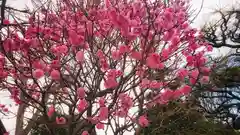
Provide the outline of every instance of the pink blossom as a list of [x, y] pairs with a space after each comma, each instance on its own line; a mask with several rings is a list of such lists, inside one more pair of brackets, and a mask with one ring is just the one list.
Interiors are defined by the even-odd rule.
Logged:
[[134, 27], [138, 28], [139, 24], [140, 26], [141, 20], [138, 18], [137, 18], [133, 20], [130, 20], [130, 25]]
[[169, 34], [171, 33], [167, 31], [167, 32], [164, 33], [163, 37], [163, 41], [169, 41], [171, 39], [172, 35], [173, 34]]
[[185, 95], [187, 95], [191, 92], [192, 88], [188, 85], [186, 85], [184, 86], [179, 90]]
[[114, 88], [118, 86], [118, 84], [116, 80], [117, 79], [111, 78], [107, 78], [105, 82], [104, 83], [105, 88]]
[[158, 89], [162, 86], [162, 83], [158, 82], [155, 80], [151, 82], [150, 83], [149, 87], [151, 88]]
[[179, 69], [177, 74], [180, 79], [182, 80], [188, 75], [188, 71], [186, 69], [182, 68], [183, 69]]
[[56, 117], [56, 123], [59, 124], [65, 124], [66, 123], [66, 119], [63, 117], [58, 118], [60, 117]]
[[183, 29], [187, 29], [189, 27], [189, 23], [187, 22], [185, 22], [181, 25]]
[[35, 62], [34, 60], [32, 64], [33, 68], [38, 69], [44, 69], [44, 65], [41, 61], [37, 60]]
[[33, 72], [33, 76], [35, 79], [39, 79], [44, 76], [44, 71], [41, 69], [37, 69]]
[[108, 72], [107, 77], [110, 78], [116, 78], [117, 76], [117, 70], [115, 69], [110, 69]]
[[193, 79], [197, 79], [199, 75], [199, 73], [198, 69], [196, 69], [192, 71], [190, 75]]
[[99, 129], [105, 130], [104, 129], [104, 125], [105, 124], [100, 123], [96, 124], [96, 128]]
[[66, 54], [68, 51], [68, 47], [66, 45], [62, 45], [58, 47], [57, 50], [61, 53]]
[[84, 98], [85, 96], [85, 89], [81, 87], [77, 89], [77, 93], [79, 98]]
[[108, 108], [106, 107], [101, 107], [99, 111], [99, 116], [98, 116], [100, 121], [105, 120], [108, 118]]
[[89, 135], [88, 131], [83, 131], [81, 135]]
[[4, 104], [0, 104], [0, 108], [4, 108], [6, 106]]
[[204, 57], [202, 57], [198, 59], [196, 67], [197, 66], [202, 66], [206, 63], [207, 59]]
[[45, 72], [50, 72], [51, 70], [51, 66], [50, 65], [46, 65], [44, 69]]
[[4, 19], [3, 22], [3, 24], [8, 25], [10, 24], [10, 21], [6, 19]]
[[140, 52], [134, 51], [131, 53], [131, 57], [137, 60], [141, 60], [142, 58], [142, 54]]
[[121, 57], [121, 55], [119, 51], [112, 51], [112, 56], [114, 60], [119, 60]]
[[2, 135], [9, 135], [9, 132], [6, 132]]
[[177, 99], [183, 94], [181, 90], [175, 90], [174, 93], [173, 97], [176, 99]]
[[60, 72], [59, 71], [54, 69], [54, 70], [51, 71], [50, 75], [53, 80], [60, 80]]
[[142, 127], [147, 127], [149, 125], [149, 121], [147, 120], [146, 116], [142, 115], [144, 116], [140, 116], [138, 120], [139, 125]]
[[165, 66], [164, 63], [159, 63], [158, 65], [158, 69], [164, 69]]
[[15, 96], [14, 101], [17, 105], [19, 105], [23, 102], [17, 97], [16, 98]]
[[104, 107], [105, 105], [105, 100], [102, 96], [99, 100], [99, 103], [100, 107]]
[[201, 82], [204, 83], [208, 83], [209, 81], [209, 76], [204, 76], [201, 78]]
[[100, 61], [102, 70], [108, 70], [109, 69], [109, 65], [105, 59], [101, 59]]
[[50, 49], [51, 52], [55, 54], [56, 53], [58, 53], [57, 48], [56, 46], [52, 46]]
[[164, 60], [168, 59], [170, 53], [168, 49], [163, 49], [161, 53], [161, 58], [162, 56]]
[[147, 66], [149, 66], [151, 68], [156, 69], [160, 69], [158, 68], [162, 69], [163, 67], [163, 65], [160, 60], [160, 56], [158, 54], [154, 53], [152, 53], [147, 59], [147, 63], [146, 61]]
[[78, 105], [77, 108], [79, 112], [81, 112], [85, 110], [88, 105], [87, 101], [85, 99], [81, 99], [83, 100], [80, 100]]
[[129, 21], [129, 19], [125, 16], [121, 14], [117, 16], [117, 25], [121, 30], [122, 34], [124, 35], [128, 33]]
[[173, 13], [172, 8], [166, 8], [165, 11], [164, 16], [167, 20], [168, 21], [172, 21], [173, 19]]
[[32, 39], [31, 40], [31, 47], [36, 48], [38, 48], [40, 45], [40, 43], [38, 39], [36, 38]]
[[174, 36], [171, 41], [172, 45], [175, 46], [180, 42], [180, 38], [178, 36]]
[[4, 113], [5, 112], [8, 112], [9, 111], [8, 108], [3, 108]]
[[9, 73], [6, 71], [0, 71], [0, 78], [6, 78], [7, 77]]
[[53, 60], [51, 63], [51, 68], [58, 69], [60, 68], [60, 61], [58, 60]]
[[123, 109], [118, 109], [120, 110], [117, 110], [115, 115], [121, 118], [123, 118], [127, 116], [128, 111], [127, 111]]
[[200, 46], [198, 44], [194, 43], [193, 43], [189, 45], [189, 46], [191, 50], [195, 50]]
[[197, 81], [198, 80], [194, 78], [190, 78], [189, 81], [193, 86]]
[[142, 81], [140, 85], [142, 88], [148, 88], [151, 82], [149, 82], [151, 81], [145, 78], [143, 79], [142, 80]]
[[103, 71], [105, 71], [109, 69], [109, 64], [105, 61], [104, 60], [101, 64], [101, 67]]
[[139, 68], [136, 73], [136, 75], [138, 75], [141, 79], [143, 77], [145, 72], [144, 69]]
[[83, 49], [88, 49], [89, 48], [89, 44], [87, 43], [85, 43], [83, 47], [85, 48]]
[[133, 106], [133, 99], [129, 96], [126, 94], [123, 93], [119, 95], [120, 102], [120, 106], [121, 106], [123, 110], [124, 108], [124, 110], [127, 115], [128, 110]]
[[4, 40], [3, 46], [6, 52], [12, 51], [13, 50], [17, 50], [17, 47], [15, 41], [12, 39], [8, 38]]
[[123, 45], [122, 44], [119, 48], [119, 53], [122, 54], [129, 52], [131, 50], [127, 47], [129, 46]]
[[213, 50], [213, 46], [209, 45], [207, 45], [207, 51], [211, 52]]
[[55, 110], [54, 106], [51, 106], [48, 110], [47, 115], [49, 116], [47, 117], [52, 117], [53, 113], [54, 115]]
[[171, 90], [164, 90], [164, 92], [160, 95], [161, 99], [160, 97], [160, 102], [167, 102], [172, 99], [170, 98], [173, 98], [174, 94], [175, 93]]
[[109, 16], [111, 20], [114, 25], [118, 25], [118, 21], [117, 16], [118, 16], [116, 11], [114, 10], [110, 10], [109, 12]]
[[5, 62], [5, 57], [1, 52], [0, 54], [0, 62], [3, 63]]
[[191, 66], [193, 64], [194, 60], [193, 56], [187, 56], [186, 59], [189, 65]]
[[116, 73], [116, 77], [119, 77], [123, 75], [123, 72], [121, 70], [117, 70], [115, 71]]
[[76, 60], [79, 62], [83, 62], [84, 60], [84, 52], [82, 51], [78, 51], [76, 54]]
[[70, 32], [69, 30], [69, 41], [71, 44], [76, 46], [82, 44], [84, 40], [84, 37], [80, 35], [78, 35], [75, 31], [71, 30]]
[[202, 73], [205, 75], [209, 75], [211, 71], [211, 69], [207, 67], [202, 67], [200, 68]]

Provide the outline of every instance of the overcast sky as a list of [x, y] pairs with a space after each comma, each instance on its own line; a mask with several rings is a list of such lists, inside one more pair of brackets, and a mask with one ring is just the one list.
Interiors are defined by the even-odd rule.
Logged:
[[[217, 9], [223, 9], [225, 10], [233, 7], [234, 4], [235, 6], [238, 0], [203, 0], [203, 7], [200, 14], [199, 15], [194, 23], [195, 24], [193, 25], [198, 27], [205, 23], [204, 22], [208, 21], [211, 16], [211, 12], [212, 12]], [[201, 6], [202, 0], [190, 0], [193, 5], [193, 9], [197, 9], [197, 11], [199, 10]]]
[[[195, 27], [199, 27], [203, 25], [204, 23], [210, 19], [210, 14], [216, 9], [223, 8], [221, 9], [231, 8], [233, 4], [235, 5], [237, 1], [238, 0], [204, 0], [203, 5], [203, 7], [200, 14], [199, 15], [196, 19], [193, 25]], [[13, 6], [17, 8], [24, 8], [26, 5], [30, 5], [30, 1], [32, 0], [8, 0], [8, 4]], [[1, 118], [5, 126], [8, 131], [12, 131], [9, 133], [12, 135], [14, 135], [14, 130], [15, 122], [14, 115], [13, 118], [9, 119], [5, 119]], [[11, 103], [11, 101], [6, 93], [4, 93], [0, 92], [1, 97], [0, 99], [0, 103], [7, 104]], [[197, 12], [200, 8], [202, 1], [203, 0], [189, 0], [192, 1], [193, 6], [192, 8], [197, 10]], [[223, 49], [219, 51], [215, 51], [215, 53], [225, 53], [229, 51], [230, 50], [225, 49]], [[15, 106], [14, 108], [16, 108]], [[224, 50], [226, 51], [223, 51]]]

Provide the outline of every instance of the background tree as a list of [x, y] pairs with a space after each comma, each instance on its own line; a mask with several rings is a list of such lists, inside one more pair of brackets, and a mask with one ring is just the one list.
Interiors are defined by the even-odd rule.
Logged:
[[206, 24], [203, 29], [204, 36], [209, 42], [212, 46], [216, 48], [225, 47], [232, 48], [232, 52], [236, 51], [236, 53], [229, 54], [225, 56], [222, 56], [218, 58], [213, 58], [213, 63], [216, 63], [211, 73], [211, 84], [215, 85], [215, 90], [211, 90], [211, 88], [207, 87], [200, 87], [198, 88], [206, 90], [200, 94], [200, 99], [202, 103], [202, 108], [208, 113], [210, 117], [220, 120], [225, 123], [228, 123], [238, 129], [239, 129], [240, 124], [237, 128], [234, 122], [239, 114], [240, 104], [240, 93], [239, 89], [240, 83], [239, 84], [240, 78], [239, 47], [240, 49], [239, 43], [240, 39], [239, 34], [240, 20], [239, 16], [240, 16], [238, 9], [233, 9], [229, 11], [216, 11], [214, 15], [220, 15], [220, 19], [214, 22], [214, 21]]
[[[173, 0], [167, 5], [161, 1], [124, 1], [107, 0], [102, 3], [96, 3], [96, 1], [72, 1], [58, 0], [45, 3], [35, 3], [40, 5], [40, 9], [29, 13], [27, 25], [22, 25], [16, 21], [4, 20], [5, 25], [1, 29], [1, 36], [0, 73], [1, 81], [0, 86], [1, 90], [9, 92], [13, 101], [19, 106], [17, 114], [16, 135], [26, 135], [35, 127], [44, 126], [50, 135], [55, 135], [57, 128], [64, 128], [68, 135], [89, 134], [95, 135], [97, 130], [104, 130], [114, 135], [123, 134], [128, 131], [133, 131], [138, 126], [144, 127], [148, 126], [148, 118], [145, 118], [143, 112], [145, 108], [160, 104], [166, 104], [172, 100], [187, 96], [198, 80], [207, 80], [209, 71], [205, 65], [206, 61], [205, 53], [213, 49], [204, 41], [198, 31], [189, 26], [188, 13], [188, 3], [180, 0]], [[6, 114], [11, 113], [7, 106], [1, 105]], [[59, 116], [54, 119], [54, 114], [57, 110]], [[150, 92], [151, 100], [146, 99]], [[186, 77], [189, 81], [185, 82]]]
[[224, 10], [219, 10], [215, 11], [214, 15], [219, 16], [220, 16], [220, 19], [216, 21], [211, 21], [213, 22], [208, 23], [203, 27], [204, 37], [210, 42], [212, 46], [217, 48], [222, 47], [227, 47], [239, 49], [239, 35], [240, 17], [240, 13], [238, 9], [233, 9], [228, 11]]

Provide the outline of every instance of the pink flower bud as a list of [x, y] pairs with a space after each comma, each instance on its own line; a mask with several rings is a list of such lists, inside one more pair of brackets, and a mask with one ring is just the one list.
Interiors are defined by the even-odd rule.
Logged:
[[10, 21], [6, 19], [4, 19], [3, 22], [3, 24], [7, 25], [10, 24]]
[[89, 135], [88, 131], [83, 131], [81, 135]]
[[66, 119], [63, 117], [58, 118], [60, 117], [56, 117], [56, 123], [59, 124], [65, 124], [66, 123]]

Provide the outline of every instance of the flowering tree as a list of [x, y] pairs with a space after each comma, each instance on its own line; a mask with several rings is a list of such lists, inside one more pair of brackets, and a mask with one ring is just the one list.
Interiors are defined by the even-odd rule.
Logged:
[[[208, 81], [209, 68], [205, 66], [206, 59], [203, 54], [213, 49], [202, 38], [202, 33], [189, 26], [188, 17], [188, 3], [180, 0], [170, 0], [167, 4], [159, 0], [152, 1], [140, 0], [133, 1], [119, 0], [91, 1], [85, 2], [81, 1], [57, 0], [54, 7], [47, 6], [38, 12], [34, 12], [29, 18], [28, 26], [14, 25], [19, 23], [5, 20], [2, 28], [0, 61], [1, 68], [0, 73], [1, 81], [0, 88], [11, 93], [10, 97], [18, 106], [16, 130], [17, 135], [27, 135], [35, 125], [42, 125], [48, 130], [49, 134], [55, 134], [55, 128], [65, 128], [68, 135], [86, 134], [96, 134], [96, 130], [105, 130], [114, 134], [123, 134], [128, 131], [133, 131], [138, 126], [145, 127], [152, 123], [148, 119], [143, 110], [156, 104], [167, 104], [169, 101], [185, 97], [190, 93], [195, 84], [199, 79], [203, 83]], [[7, 114], [12, 113], [5, 105], [1, 104], [1, 108]], [[27, 114], [26, 111], [31, 111], [31, 115]]]

